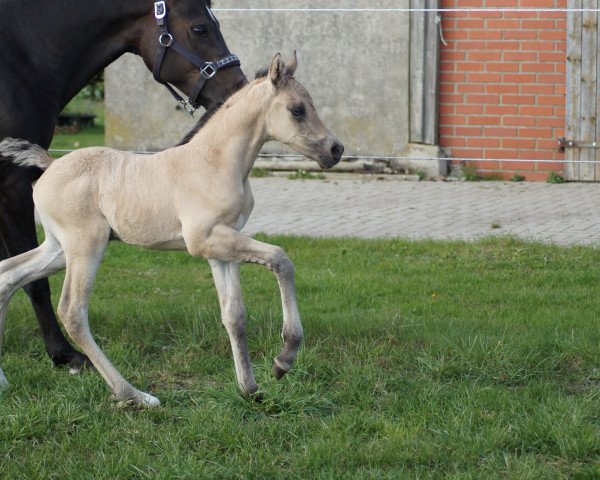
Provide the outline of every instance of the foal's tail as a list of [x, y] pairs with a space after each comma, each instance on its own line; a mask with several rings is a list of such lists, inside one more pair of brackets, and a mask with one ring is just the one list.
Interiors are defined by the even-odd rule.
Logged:
[[0, 155], [10, 160], [17, 165], [24, 167], [37, 167], [45, 171], [49, 167], [53, 160], [43, 148], [26, 140], [10, 138], [7, 137], [0, 142]]

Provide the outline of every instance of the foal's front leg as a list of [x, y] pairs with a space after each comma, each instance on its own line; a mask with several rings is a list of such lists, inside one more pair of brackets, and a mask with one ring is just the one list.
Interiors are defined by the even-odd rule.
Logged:
[[292, 262], [281, 248], [252, 239], [239, 233], [230, 227], [222, 226], [215, 226], [208, 237], [194, 236], [194, 231], [190, 229], [184, 234], [189, 251], [192, 255], [229, 262], [257, 263], [265, 266], [274, 273], [278, 281], [282, 300], [283, 314], [283, 324], [282, 335], [284, 343], [282, 351], [274, 360], [274, 374], [279, 379], [290, 370], [298, 352], [303, 336], [303, 331], [297, 306], [295, 294], [294, 269]]

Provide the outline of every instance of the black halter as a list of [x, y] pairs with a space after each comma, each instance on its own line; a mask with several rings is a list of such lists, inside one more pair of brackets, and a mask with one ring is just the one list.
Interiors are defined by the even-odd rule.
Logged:
[[[167, 19], [167, 9], [165, 1], [157, 1], [154, 5], [154, 12], [157, 24], [160, 30], [158, 41], [159, 45], [156, 55], [153, 70], [154, 79], [158, 82], [164, 84], [174, 97], [187, 111], [193, 117], [194, 112], [199, 106], [197, 99], [206, 81], [214, 77], [219, 70], [235, 66], [240, 66], [239, 58], [235, 55], [231, 54], [215, 62], [208, 62], [188, 50], [175, 40], [168, 30]], [[200, 77], [191, 92], [187, 102], [181, 97], [169, 83], [160, 80], [160, 73], [165, 54], [168, 48], [172, 48], [176, 52], [185, 58], [200, 70]]]

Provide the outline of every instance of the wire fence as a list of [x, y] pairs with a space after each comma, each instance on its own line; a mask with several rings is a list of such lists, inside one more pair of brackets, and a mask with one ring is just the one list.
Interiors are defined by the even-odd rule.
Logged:
[[545, 13], [552, 12], [557, 13], [580, 12], [600, 12], [600, 8], [514, 8], [482, 8], [377, 8], [220, 8], [213, 9], [214, 12], [253, 12], [257, 13], [262, 12], [283, 13], [287, 12], [302, 13], [415, 13], [420, 12], [425, 13], [429, 12], [448, 13], [469, 13], [502, 12], [513, 13], [517, 12], [538, 13]]
[[[428, 157], [406, 156], [388, 156], [366, 155], [344, 155], [341, 160], [350, 161], [431, 161], [482, 162], [515, 163], [534, 163], [545, 164], [549, 163], [558, 164], [572, 163], [585, 164], [593, 164], [600, 163], [600, 161], [585, 160], [574, 162], [570, 160], [556, 159], [516, 159], [494, 158], [456, 157]], [[258, 157], [263, 158], [301, 159], [307, 157], [297, 154], [289, 154], [285, 153], [277, 154], [261, 153]], [[142, 155], [159, 154], [160, 150], [147, 151], [141, 150], [129, 150], [129, 153], [133, 153]], [[48, 152], [53, 153], [67, 154], [78, 150], [75, 149], [49, 149]]]

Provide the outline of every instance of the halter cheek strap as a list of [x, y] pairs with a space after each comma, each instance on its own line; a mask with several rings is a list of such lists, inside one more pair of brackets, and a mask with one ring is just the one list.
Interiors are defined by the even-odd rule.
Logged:
[[[215, 76], [219, 70], [235, 66], [240, 66], [239, 58], [235, 54], [230, 54], [225, 57], [214, 62], [205, 61], [201, 58], [178, 43], [168, 31], [167, 18], [167, 9], [165, 1], [159, 1], [154, 3], [154, 13], [156, 21], [160, 31], [158, 41], [159, 45], [157, 51], [153, 68], [153, 76], [156, 81], [166, 86], [174, 97], [188, 112], [193, 117], [194, 110], [199, 107], [198, 98], [202, 89], [207, 81]], [[200, 77], [190, 93], [189, 100], [185, 101], [168, 82], [163, 82], [160, 78], [160, 73], [166, 52], [170, 48], [196, 66], [200, 71]]]

